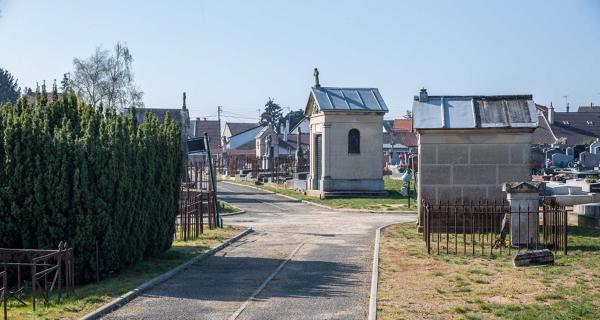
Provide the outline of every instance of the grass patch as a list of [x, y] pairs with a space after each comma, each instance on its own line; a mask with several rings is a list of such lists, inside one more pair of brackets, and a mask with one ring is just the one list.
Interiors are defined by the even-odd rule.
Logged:
[[221, 209], [220, 213], [236, 213], [241, 211], [241, 209], [232, 205], [227, 202], [220, 199], [219, 198], [218, 202]]
[[180, 241], [175, 241], [170, 249], [156, 257], [145, 259], [129, 267], [121, 272], [99, 282], [86, 285], [76, 288], [75, 293], [70, 297], [64, 297], [60, 303], [56, 299], [55, 294], [47, 307], [37, 299], [38, 304], [35, 312], [33, 312], [30, 303], [30, 296], [26, 296], [28, 305], [24, 306], [12, 299], [8, 304], [8, 319], [74, 319], [79, 318], [142, 284], [147, 281], [181, 264], [232, 237], [241, 231], [231, 227], [226, 227], [222, 229], [206, 230], [200, 239], [186, 242]]
[[600, 319], [600, 230], [574, 227], [569, 228], [569, 255], [557, 254], [555, 265], [531, 268], [514, 268], [509, 255], [491, 257], [448, 255], [427, 255], [422, 238], [412, 223], [386, 228], [382, 234], [378, 299], [378, 319], [455, 319]]
[[384, 176], [384, 187], [387, 192], [386, 196], [379, 196], [352, 198], [335, 198], [321, 199], [318, 197], [307, 195], [301, 192], [272, 185], [256, 185], [250, 181], [240, 180], [236, 180], [236, 183], [257, 187], [261, 189], [292, 197], [299, 200], [304, 200], [336, 208], [379, 211], [412, 211], [416, 210], [416, 198], [414, 190], [414, 185], [411, 185], [411, 207], [408, 209], [408, 199], [400, 194], [399, 191], [404, 182]]

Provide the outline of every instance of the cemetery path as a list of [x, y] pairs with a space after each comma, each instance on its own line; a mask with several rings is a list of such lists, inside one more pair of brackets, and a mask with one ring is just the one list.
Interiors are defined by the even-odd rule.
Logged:
[[367, 316], [374, 234], [376, 228], [390, 223], [416, 221], [416, 214], [378, 214], [332, 211], [247, 187], [224, 183], [220, 183], [220, 196], [234, 205], [246, 210], [246, 214], [224, 218], [225, 224], [252, 227], [255, 231], [232, 245], [146, 292], [106, 317], [108, 319], [243, 319], [365, 319]]

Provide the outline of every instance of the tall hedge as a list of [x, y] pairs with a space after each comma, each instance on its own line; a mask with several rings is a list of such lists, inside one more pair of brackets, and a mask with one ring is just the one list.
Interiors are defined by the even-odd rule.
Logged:
[[76, 274], [81, 283], [96, 279], [96, 244], [98, 244], [100, 256], [99, 262], [101, 275], [112, 273], [147, 256], [155, 255], [169, 248], [173, 239], [175, 218], [178, 210], [179, 186], [182, 170], [180, 127], [167, 117], [163, 125], [148, 113], [143, 123], [137, 123], [134, 115], [125, 115], [93, 108], [70, 93], [55, 101], [48, 103], [47, 93], [41, 92], [33, 105], [21, 99], [14, 105], [7, 103], [0, 108], [0, 247], [17, 248], [57, 248], [59, 241], [67, 241], [74, 249]]

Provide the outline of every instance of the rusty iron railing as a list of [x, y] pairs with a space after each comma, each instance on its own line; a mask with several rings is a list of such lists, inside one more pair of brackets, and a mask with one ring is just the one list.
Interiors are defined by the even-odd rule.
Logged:
[[544, 241], [544, 245], [547, 247], [554, 248], [555, 251], [560, 250], [566, 255], [568, 252], [568, 212], [565, 206], [560, 204], [553, 198], [545, 198], [542, 203], [542, 233]]
[[[175, 221], [175, 239], [186, 241], [196, 239], [203, 233], [206, 223], [209, 229], [217, 228], [220, 224], [217, 212], [218, 201], [212, 183], [212, 178], [206, 161], [188, 162], [186, 168], [186, 179], [182, 182], [179, 205], [179, 212]], [[213, 170], [217, 170], [215, 166]]]
[[[30, 279], [31, 299], [32, 309], [36, 311], [36, 301], [40, 295], [43, 299], [46, 306], [49, 302], [52, 292], [57, 291], [59, 302], [63, 292], [69, 294], [74, 291], [74, 260], [73, 249], [68, 247], [67, 242], [61, 242], [56, 250], [26, 249], [16, 249], [0, 248], [0, 265], [4, 266], [5, 277], [9, 278], [9, 270], [16, 270], [16, 275], [11, 276], [11, 279], [16, 276], [16, 282], [14, 285], [14, 289], [10, 290], [8, 284], [4, 288], [4, 298], [7, 302], [9, 298], [13, 298], [22, 304], [26, 305], [24, 297], [27, 288], [26, 281]], [[24, 268], [30, 268], [30, 277], [28, 278], [23, 271]]]
[[244, 171], [250, 174], [250, 178], [271, 178], [272, 182], [277, 183], [283, 183], [292, 177], [294, 173], [305, 172], [309, 172], [309, 163], [308, 159], [302, 159], [298, 162], [292, 157], [283, 156], [275, 157], [260, 157], [244, 155], [231, 155], [226, 157], [222, 157], [214, 160], [214, 166], [219, 174], [226, 174], [231, 177], [235, 177], [239, 172]]
[[1, 271], [0, 274], [1, 283], [2, 287], [0, 287], [0, 302], [3, 306], [3, 318], [6, 320], [7, 318], [7, 290], [8, 292], [7, 285], [7, 275], [6, 271]]
[[205, 223], [207, 224], [209, 229], [214, 229], [217, 225], [215, 210], [214, 199], [212, 192], [196, 191], [188, 190], [182, 193], [187, 195], [180, 200], [180, 211], [176, 219], [175, 239], [186, 241], [196, 239], [204, 232]]
[[[563, 206], [545, 199], [539, 207], [531, 208], [513, 208], [511, 213], [511, 207], [507, 201], [443, 201], [432, 204], [423, 201], [424, 214], [423, 229], [423, 236], [427, 252], [439, 254], [458, 254], [475, 256], [511, 254], [513, 250], [549, 248], [556, 252], [560, 251], [567, 255], [567, 212]], [[511, 216], [521, 223], [516, 223], [517, 229], [511, 233]]]

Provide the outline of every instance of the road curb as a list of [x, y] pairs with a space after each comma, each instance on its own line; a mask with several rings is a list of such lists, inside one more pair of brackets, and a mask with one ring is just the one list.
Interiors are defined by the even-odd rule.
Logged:
[[373, 257], [372, 270], [371, 287], [369, 301], [369, 305], [368, 320], [377, 320], [377, 301], [378, 281], [378, 277], [379, 269], [378, 271], [380, 245], [381, 231], [382, 229], [395, 225], [406, 223], [407, 222], [397, 222], [382, 226], [376, 229], [375, 234], [374, 252]]
[[228, 213], [221, 213], [220, 216], [223, 217], [239, 215], [246, 213], [246, 210], [240, 210], [240, 211]]
[[209, 257], [250, 233], [253, 232], [252, 228], [246, 228], [243, 232], [213, 248], [206, 252], [196, 256], [184, 263], [150, 280], [146, 282], [134, 289], [82, 317], [81, 320], [88, 320], [97, 319], [121, 307], [145, 291], [169, 279], [178, 273], [184, 270], [193, 264]]
[[416, 214], [416, 211], [383, 211], [367, 210], [363, 210], [347, 208], [336, 208], [306, 200], [301, 200], [290, 196], [253, 186], [243, 184], [232, 181], [226, 180], [222, 180], [219, 182], [228, 183], [234, 185], [246, 187], [261, 191], [270, 194], [274, 194], [294, 201], [316, 206], [325, 209], [335, 211], [348, 212], [372, 213], [377, 214]]

